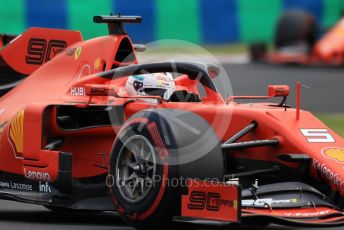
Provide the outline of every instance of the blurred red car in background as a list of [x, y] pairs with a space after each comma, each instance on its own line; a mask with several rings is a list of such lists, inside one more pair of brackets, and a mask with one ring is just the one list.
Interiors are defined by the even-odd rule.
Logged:
[[274, 45], [275, 49], [271, 52], [267, 50], [267, 45], [262, 43], [255, 43], [250, 46], [250, 52], [251, 60], [255, 62], [255, 61], [278, 64], [292, 64], [326, 66], [340, 66], [344, 65], [344, 17], [340, 19], [337, 24], [321, 36], [318, 36], [319, 30], [314, 16], [301, 10], [292, 10], [284, 13], [280, 18], [276, 26], [275, 38]]

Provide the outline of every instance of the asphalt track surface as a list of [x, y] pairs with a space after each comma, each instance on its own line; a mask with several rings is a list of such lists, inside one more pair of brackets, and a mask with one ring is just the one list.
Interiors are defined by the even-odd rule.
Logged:
[[292, 90], [290, 97], [288, 98], [288, 102], [291, 106], [295, 106], [295, 85], [298, 80], [306, 87], [302, 87], [301, 108], [312, 112], [321, 113], [344, 113], [344, 67], [333, 68], [319, 67], [286, 66], [282, 66], [261, 64], [226, 64], [224, 67], [230, 78], [234, 95], [267, 95], [267, 85], [272, 84], [286, 84], [290, 86]]
[[[238, 95], [265, 95], [267, 84], [286, 84], [294, 86], [296, 81], [300, 81], [310, 88], [304, 88], [302, 96], [302, 108], [316, 112], [344, 112], [343, 94], [344, 82], [344, 68], [328, 69], [330, 68], [308, 68], [291, 66], [287, 67], [269, 66], [259, 64], [249, 65], [227, 64], [224, 66], [230, 77], [234, 93]], [[93, 229], [102, 230], [109, 229], [116, 230], [121, 229], [128, 230], [133, 229], [126, 226], [116, 214], [112, 213], [57, 213], [49, 211], [43, 207], [29, 204], [24, 204], [8, 201], [0, 201], [0, 230], [14, 229], [27, 230], [65, 230], [69, 229], [74, 230], [86, 230]], [[266, 228], [253, 228], [264, 230], [305, 229], [300, 228], [272, 225]], [[294, 94], [293, 92], [289, 100], [292, 106], [294, 103]], [[249, 227], [234, 228], [234, 229], [243, 230], [253, 229]], [[321, 228], [323, 229], [340, 230], [344, 227], [338, 227], [336, 228]]]

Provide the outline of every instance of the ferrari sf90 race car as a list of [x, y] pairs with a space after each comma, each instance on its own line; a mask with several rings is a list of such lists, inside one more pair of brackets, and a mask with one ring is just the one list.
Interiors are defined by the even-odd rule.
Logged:
[[[265, 225], [271, 223], [302, 226], [335, 226], [344, 224], [344, 172], [344, 140], [316, 118], [309, 112], [301, 110], [298, 102], [296, 109], [288, 107], [285, 103], [291, 89], [285, 85], [269, 85], [268, 96], [233, 96], [223, 99], [216, 85], [216, 69], [213, 65], [185, 62], [167, 62], [139, 64], [131, 41], [124, 30], [123, 23], [141, 22], [141, 17], [111, 16], [95, 16], [94, 22], [108, 24], [110, 35], [83, 41], [79, 32], [38, 28], [30, 29], [6, 45], [0, 52], [2, 67], [1, 77], [7, 80], [20, 75], [23, 80], [0, 98], [0, 198], [44, 206], [53, 211], [115, 211], [131, 226], [140, 229], [170, 228], [183, 223], [222, 226], [250, 223]], [[146, 75], [159, 73], [173, 76], [173, 92], [167, 97], [162, 97], [161, 90], [168, 82], [158, 76], [155, 87], [146, 85]], [[127, 86], [128, 82], [141, 94], [129, 95]], [[243, 103], [247, 100], [266, 99], [267, 102]]]
[[314, 16], [306, 12], [299, 10], [291, 10], [285, 12], [280, 18], [277, 23], [276, 28], [274, 44], [275, 49], [271, 52], [268, 51], [266, 43], [258, 43], [250, 45], [250, 52], [251, 60], [255, 62], [260, 62], [276, 64], [290, 64], [314, 66], [327, 66], [331, 67], [344, 65], [344, 18], [342, 18], [331, 28], [328, 31], [324, 32], [319, 27]]

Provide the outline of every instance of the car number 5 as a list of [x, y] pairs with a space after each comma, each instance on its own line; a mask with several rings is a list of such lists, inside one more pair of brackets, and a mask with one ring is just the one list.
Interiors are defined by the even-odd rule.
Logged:
[[334, 143], [335, 141], [334, 137], [329, 133], [328, 129], [300, 129], [301, 133], [306, 137], [308, 142], [313, 143]]

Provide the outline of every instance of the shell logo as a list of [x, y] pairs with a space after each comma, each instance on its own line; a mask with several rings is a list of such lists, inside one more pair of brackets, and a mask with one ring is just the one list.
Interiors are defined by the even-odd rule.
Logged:
[[341, 163], [344, 163], [344, 148], [327, 148], [322, 150], [323, 155], [327, 157], [335, 160]]
[[11, 123], [9, 127], [9, 139], [14, 149], [17, 158], [18, 157], [22, 157], [23, 149], [23, 131], [24, 115], [24, 111], [19, 111], [12, 120]]

